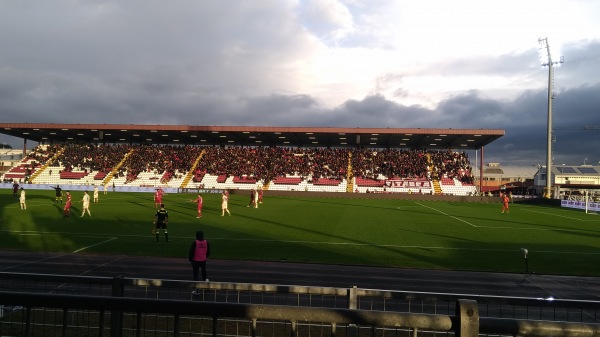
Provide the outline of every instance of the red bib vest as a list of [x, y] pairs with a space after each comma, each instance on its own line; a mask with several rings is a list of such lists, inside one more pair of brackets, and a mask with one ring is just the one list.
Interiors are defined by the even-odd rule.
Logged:
[[207, 257], [207, 255], [206, 257], [208, 245], [206, 240], [201, 240], [203, 241], [196, 240], [196, 248], [194, 254], [193, 260], [196, 261], [206, 261]]

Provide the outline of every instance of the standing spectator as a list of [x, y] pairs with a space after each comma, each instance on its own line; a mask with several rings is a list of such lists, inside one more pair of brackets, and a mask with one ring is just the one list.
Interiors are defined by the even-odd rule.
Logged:
[[222, 210], [222, 215], [223, 217], [226, 211], [229, 216], [231, 215], [229, 210], [228, 209], [228, 193], [225, 189], [222, 193], [222, 204], [221, 206]]
[[22, 210], [26, 210], [26, 195], [25, 191], [23, 187], [21, 187], [20, 190], [20, 197], [19, 199], [20, 203], [20, 207]]
[[[193, 277], [194, 281], [199, 281], [199, 270], [201, 270], [202, 281], [208, 281], [207, 277], [206, 262], [207, 259], [210, 255], [210, 246], [208, 241], [204, 237], [203, 231], [196, 231], [196, 239], [192, 243], [190, 247], [188, 257], [193, 269]], [[197, 290], [195, 290], [193, 294], [197, 294]]]
[[99, 202], [99, 193], [98, 188], [95, 184], [94, 186], [93, 191], [93, 202], [95, 203]]
[[156, 243], [157, 241], [158, 243], [159, 239], [160, 229], [164, 230], [164, 233], [166, 242], [169, 242], [167, 227], [169, 219], [168, 218], [168, 212], [165, 208], [164, 204], [160, 203], [160, 209], [156, 210], [154, 222], [155, 227], [153, 231], [156, 237]]
[[81, 217], [85, 216], [86, 210], [89, 215], [91, 218], [91, 213], [89, 208], [90, 202], [90, 197], [87, 191], [86, 192], [85, 190], [84, 195], [81, 201], [82, 201], [82, 212]]
[[[70, 211], [72, 199], [72, 197], [69, 191], [67, 191], [66, 194], [66, 201], [63, 210], [64, 217], [70, 217]], [[61, 198], [61, 203], [62, 201], [62, 196]]]
[[193, 200], [190, 201], [193, 202], [197, 203], [197, 217], [195, 218], [199, 218], [202, 217], [202, 213], [203, 201], [201, 194], [199, 193], [197, 197], [197, 199]]

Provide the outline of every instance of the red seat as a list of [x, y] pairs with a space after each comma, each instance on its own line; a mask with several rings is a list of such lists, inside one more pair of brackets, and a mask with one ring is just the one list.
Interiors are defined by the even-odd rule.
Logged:
[[88, 173], [86, 172], [74, 172], [70, 171], [72, 172], [61, 172], [60, 174], [60, 178], [63, 179], [80, 179], [88, 175]]
[[301, 183], [302, 182], [302, 178], [296, 177], [278, 177], [273, 180], [274, 185], [275, 184], [280, 184], [293, 185], [297, 185]]

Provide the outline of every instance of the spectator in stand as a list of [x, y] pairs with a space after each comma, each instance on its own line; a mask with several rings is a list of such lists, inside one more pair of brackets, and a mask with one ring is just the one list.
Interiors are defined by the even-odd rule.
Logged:
[[160, 176], [161, 183], [165, 184], [191, 170], [199, 157], [195, 171], [205, 174], [241, 177], [265, 184], [277, 177], [293, 176], [316, 182], [320, 179], [337, 180], [349, 179], [348, 168], [352, 168], [353, 176], [380, 181], [391, 177], [439, 180], [443, 178], [456, 179], [463, 183], [472, 184], [474, 180], [466, 153], [447, 150], [382, 149], [354, 148], [296, 148], [274, 147], [224, 147], [153, 145], [95, 145], [65, 144], [37, 148], [33, 155], [36, 159], [36, 165], [41, 165], [64, 148], [63, 152], [58, 156], [57, 165], [64, 167], [64, 171], [100, 171], [108, 173], [119, 166], [114, 178], [125, 177], [125, 183], [133, 183], [141, 172], [149, 172]]

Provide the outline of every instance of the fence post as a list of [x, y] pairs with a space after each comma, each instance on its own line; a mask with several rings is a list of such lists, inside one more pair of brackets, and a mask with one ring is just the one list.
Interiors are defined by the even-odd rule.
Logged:
[[[122, 335], [123, 315], [123, 311], [111, 311], [111, 330], [110, 337], [121, 337]], [[112, 278], [112, 290], [111, 297], [124, 297], [124, 277], [121, 275]], [[104, 327], [100, 327], [101, 329]]]
[[352, 286], [354, 287], [348, 289], [347, 293], [348, 299], [348, 309], [357, 309], [357, 288], [356, 286]]
[[473, 300], [468, 300], [460, 299], [457, 300], [456, 309], [457, 324], [455, 334], [455, 336], [460, 337], [478, 337], [479, 333], [479, 319], [478, 306], [477, 302]]
[[[348, 289], [347, 293], [348, 299], [348, 309], [354, 310], [358, 308], [357, 291], [357, 286], [353, 286], [353, 287]], [[347, 332], [347, 336], [352, 337], [357, 336], [357, 328], [356, 324], [349, 324]]]

